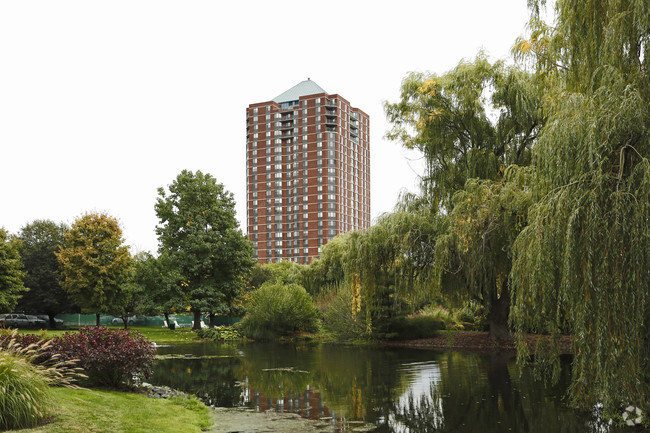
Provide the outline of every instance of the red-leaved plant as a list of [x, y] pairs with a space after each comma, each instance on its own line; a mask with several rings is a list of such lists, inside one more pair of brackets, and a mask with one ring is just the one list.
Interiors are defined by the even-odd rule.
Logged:
[[79, 359], [78, 365], [83, 368], [90, 384], [117, 388], [124, 385], [131, 385], [134, 377], [147, 378], [153, 373], [152, 367], [156, 350], [152, 343], [148, 342], [140, 333], [130, 330], [110, 330], [104, 327], [85, 327], [74, 333], [66, 333], [59, 337], [54, 338], [51, 348], [52, 353], [59, 353], [62, 359]]

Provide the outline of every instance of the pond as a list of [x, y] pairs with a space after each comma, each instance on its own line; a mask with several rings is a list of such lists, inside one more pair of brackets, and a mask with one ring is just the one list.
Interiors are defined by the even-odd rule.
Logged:
[[416, 349], [365, 347], [324, 344], [315, 345], [303, 344], [253, 343], [239, 345], [202, 343], [159, 348], [152, 383], [168, 386], [198, 395], [216, 407], [250, 407], [260, 411], [294, 412], [305, 418], [328, 420], [336, 431], [354, 431], [356, 425], [371, 425], [371, 431], [391, 433], [424, 432], [616, 432], [594, 420], [589, 414], [580, 414], [568, 408], [564, 400], [570, 372], [568, 358], [563, 359], [563, 370], [559, 383], [553, 386], [534, 380], [531, 370], [524, 370], [520, 376], [513, 356], [506, 354], [481, 355], [455, 352], [442, 352]]

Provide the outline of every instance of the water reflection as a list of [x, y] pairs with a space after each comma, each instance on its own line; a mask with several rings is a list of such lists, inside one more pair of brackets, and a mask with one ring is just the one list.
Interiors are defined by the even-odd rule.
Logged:
[[336, 345], [297, 345], [266, 343], [239, 345], [205, 344], [159, 349], [159, 354], [193, 354], [192, 358], [161, 359], [156, 362], [153, 382], [192, 392], [221, 407], [249, 406], [264, 411], [268, 410], [293, 412], [312, 419], [331, 419], [340, 431], [359, 421], [371, 423], [377, 432], [395, 433], [418, 432], [575, 432], [594, 433], [596, 429], [587, 416], [569, 410], [562, 401], [569, 378], [568, 359], [564, 359], [564, 367], [560, 382], [555, 387], [534, 381], [531, 371], [524, 371], [520, 377], [512, 356], [500, 354], [484, 356], [464, 353], [386, 348], [351, 347]]

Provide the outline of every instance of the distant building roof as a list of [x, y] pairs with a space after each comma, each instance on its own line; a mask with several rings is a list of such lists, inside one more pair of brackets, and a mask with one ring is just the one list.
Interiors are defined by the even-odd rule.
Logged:
[[297, 101], [302, 96], [323, 93], [328, 93], [314, 82], [308, 79], [303, 81], [284, 92], [273, 99], [273, 101], [280, 104], [281, 103], [291, 101]]

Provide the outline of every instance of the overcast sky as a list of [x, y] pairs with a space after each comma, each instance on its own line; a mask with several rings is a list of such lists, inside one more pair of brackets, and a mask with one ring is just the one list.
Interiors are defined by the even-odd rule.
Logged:
[[106, 212], [119, 220], [132, 251], [157, 251], [155, 204], [158, 187], [168, 186], [182, 169], [211, 173], [235, 195], [237, 216], [245, 232], [245, 109], [249, 104], [269, 100], [308, 77], [330, 93], [338, 93], [371, 116], [371, 217], [391, 211], [401, 190], [416, 190], [421, 167], [420, 157], [383, 138], [388, 128], [382, 102], [397, 102], [401, 81], [409, 71], [446, 72], [462, 59], [472, 59], [482, 47], [492, 59], [507, 58], [516, 37], [524, 34], [528, 15], [526, 0], [329, 1], [119, 1], [36, 1], [0, 1], [0, 226], [13, 233], [36, 218], [70, 223], [86, 212]]

